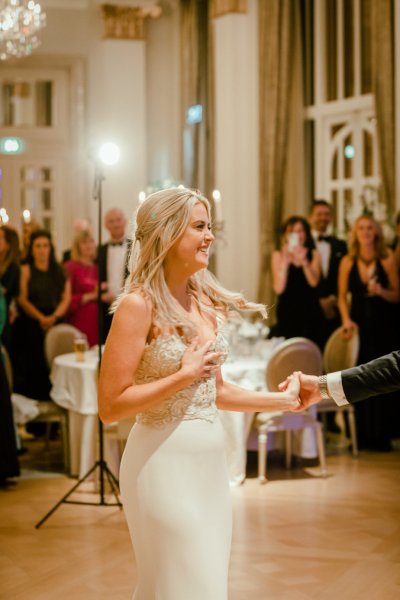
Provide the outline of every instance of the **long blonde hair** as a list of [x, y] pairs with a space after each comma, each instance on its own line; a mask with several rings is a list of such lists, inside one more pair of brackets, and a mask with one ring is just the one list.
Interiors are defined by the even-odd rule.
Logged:
[[349, 256], [353, 259], [358, 259], [360, 252], [360, 245], [357, 238], [357, 227], [359, 222], [363, 220], [368, 220], [373, 223], [375, 232], [374, 247], [376, 258], [380, 259], [388, 256], [388, 250], [385, 241], [381, 225], [370, 215], [360, 215], [354, 222], [350, 233], [349, 250]]
[[[150, 297], [153, 307], [153, 324], [161, 330], [167, 326], [176, 330], [191, 331], [193, 327], [177, 308], [166, 282], [163, 265], [169, 250], [183, 234], [189, 224], [193, 207], [199, 202], [204, 205], [210, 218], [210, 203], [199, 191], [183, 188], [170, 188], [150, 194], [137, 210], [132, 246], [129, 261], [129, 274], [126, 280], [123, 292], [113, 305], [114, 311], [124, 296], [134, 291], [141, 291]], [[213, 315], [227, 317], [232, 310], [237, 313], [248, 312], [260, 312], [263, 317], [267, 317], [266, 306], [247, 301], [242, 294], [225, 289], [206, 268], [193, 274], [188, 280], [188, 290], [197, 300], [200, 310]], [[203, 297], [209, 301], [203, 302]]]

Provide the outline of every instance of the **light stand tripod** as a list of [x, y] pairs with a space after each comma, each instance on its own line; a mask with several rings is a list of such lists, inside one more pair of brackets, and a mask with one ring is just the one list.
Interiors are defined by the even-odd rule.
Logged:
[[[53, 506], [51, 510], [35, 525], [36, 530], [56, 511], [61, 504], [78, 504], [102, 506], [117, 506], [122, 507], [119, 497], [119, 483], [112, 472], [109, 468], [104, 458], [104, 437], [103, 424], [99, 418], [98, 421], [99, 453], [99, 458], [86, 474], [81, 478], [63, 498]], [[99, 469], [99, 480], [100, 486], [98, 502], [75, 501], [67, 498], [86, 480]], [[98, 244], [100, 249], [102, 241], [102, 183], [105, 179], [102, 167], [96, 162], [93, 192], [93, 199], [98, 201]], [[98, 318], [98, 373], [100, 369], [102, 356], [102, 345], [104, 341], [103, 312], [103, 307], [101, 297], [100, 277], [97, 294]], [[105, 496], [105, 484], [106, 478], [115, 498], [115, 502], [107, 502]]]

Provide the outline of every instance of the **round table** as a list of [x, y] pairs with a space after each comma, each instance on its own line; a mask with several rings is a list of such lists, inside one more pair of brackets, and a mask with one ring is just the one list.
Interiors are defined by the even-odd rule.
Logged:
[[[81, 362], [77, 361], [75, 353], [59, 355], [54, 359], [50, 376], [52, 384], [52, 388], [50, 394], [53, 401], [68, 410], [70, 457], [70, 475], [78, 475], [80, 479], [88, 472], [98, 458], [97, 452], [98, 405], [97, 400], [97, 376], [98, 350], [85, 351], [85, 360]], [[110, 467], [114, 474], [118, 477], [119, 457], [115, 455], [115, 451], [107, 441], [107, 436], [105, 436], [105, 455]]]

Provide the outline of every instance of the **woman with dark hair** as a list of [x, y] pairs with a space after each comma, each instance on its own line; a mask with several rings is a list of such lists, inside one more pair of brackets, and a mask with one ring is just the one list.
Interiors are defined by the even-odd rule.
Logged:
[[20, 267], [19, 266], [20, 258], [19, 241], [17, 232], [11, 227], [3, 224], [0, 228], [0, 285], [2, 286], [5, 297], [7, 309], [7, 316], [2, 335], [2, 340], [5, 346], [9, 349], [10, 347], [11, 325], [16, 316], [15, 306], [15, 302], [19, 294]]
[[278, 297], [276, 311], [277, 323], [271, 329], [270, 336], [282, 336], [286, 338], [290, 338], [299, 336], [308, 338], [322, 346], [322, 313], [318, 299], [317, 288], [321, 272], [320, 257], [315, 247], [309, 224], [306, 219], [300, 216], [291, 216], [284, 223], [282, 227], [282, 248], [274, 251], [272, 257], [272, 270], [273, 288]]
[[[349, 338], [357, 328], [360, 336], [360, 347], [358, 364], [364, 363], [399, 348], [399, 333], [396, 323], [396, 311], [400, 297], [399, 288], [399, 279], [393, 252], [385, 244], [381, 226], [370, 215], [361, 215], [355, 222], [352, 228], [348, 253], [341, 261], [339, 271], [339, 289], [338, 304], [341, 315], [344, 335]], [[395, 414], [395, 403], [381, 402], [381, 397], [373, 397], [356, 406], [357, 433], [360, 447], [378, 450], [390, 450], [390, 438], [399, 435], [399, 414]], [[351, 307], [348, 299], [351, 293]]]
[[20, 289], [18, 300], [20, 315], [16, 323], [15, 345], [13, 342], [13, 355], [16, 368], [14, 391], [38, 400], [48, 400], [50, 389], [49, 371], [44, 354], [44, 338], [46, 331], [63, 319], [70, 303], [70, 285], [63, 268], [55, 259], [55, 254], [50, 233], [45, 230], [39, 230], [32, 233], [25, 263], [21, 268]]

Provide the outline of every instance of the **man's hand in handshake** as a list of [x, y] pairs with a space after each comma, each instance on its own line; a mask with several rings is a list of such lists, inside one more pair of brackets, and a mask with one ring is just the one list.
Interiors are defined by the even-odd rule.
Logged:
[[[312, 375], [308, 375], [298, 372], [300, 376], [300, 389], [299, 393], [300, 405], [298, 408], [293, 409], [293, 412], [299, 412], [322, 400], [317, 376]], [[278, 386], [280, 391], [285, 391], [289, 383], [289, 377]]]

